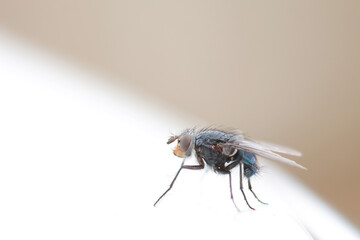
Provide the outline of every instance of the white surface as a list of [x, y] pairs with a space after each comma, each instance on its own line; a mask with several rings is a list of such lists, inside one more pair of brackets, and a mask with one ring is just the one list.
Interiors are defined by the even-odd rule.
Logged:
[[234, 196], [242, 212], [237, 212], [229, 197], [228, 180], [226, 176], [217, 175], [210, 170], [200, 171], [183, 170], [171, 192], [160, 201], [156, 209], [151, 205], [167, 189], [182, 160], [172, 155], [170, 147], [165, 144], [170, 131], [178, 131], [192, 123], [176, 120], [185, 118], [161, 109], [123, 90], [113, 89], [95, 77], [78, 70], [5, 36], [0, 33], [0, 239], [196, 239], [313, 239], [308, 230], [318, 239], [359, 239], [359, 234], [352, 226], [304, 187], [274, 165], [266, 165], [262, 174], [253, 180], [253, 186], [259, 197], [271, 205], [265, 206], [260, 204], [247, 192], [248, 199], [257, 210], [253, 212], [246, 207], [238, 187], [238, 170], [234, 170], [233, 181]]

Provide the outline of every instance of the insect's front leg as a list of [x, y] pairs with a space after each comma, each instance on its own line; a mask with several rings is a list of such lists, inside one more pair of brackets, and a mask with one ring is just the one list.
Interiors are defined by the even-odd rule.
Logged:
[[166, 193], [170, 191], [173, 186], [173, 185], [181, 171], [183, 169], [199, 170], [204, 168], [204, 162], [200, 156], [197, 156], [197, 160], [199, 164], [200, 165], [184, 165], [185, 159], [183, 160], [182, 164], [174, 178], [171, 183], [169, 187], [158, 199], [154, 204], [154, 207], [166, 194]]
[[185, 169], [198, 170], [203, 169], [205, 165], [204, 166], [204, 162], [202, 158], [203, 157], [201, 157], [197, 155], [196, 157], [199, 164], [200, 165], [184, 165], [181, 167]]
[[186, 159], [184, 159], [181, 165], [181, 166], [176, 174], [169, 187], [158, 199], [154, 204], [153, 206], [155, 207], [158, 202], [166, 195], [166, 193], [170, 191], [173, 185], [179, 174], [183, 168], [185, 160]]

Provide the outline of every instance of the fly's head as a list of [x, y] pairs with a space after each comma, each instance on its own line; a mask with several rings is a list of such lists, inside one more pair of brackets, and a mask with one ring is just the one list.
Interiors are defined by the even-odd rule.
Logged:
[[174, 150], [173, 151], [174, 155], [175, 155], [182, 158], [189, 157], [191, 154], [193, 147], [195, 134], [193, 129], [188, 129], [184, 131], [184, 132], [177, 136], [172, 136], [168, 139], [167, 144], [169, 144], [177, 140], [177, 144]]

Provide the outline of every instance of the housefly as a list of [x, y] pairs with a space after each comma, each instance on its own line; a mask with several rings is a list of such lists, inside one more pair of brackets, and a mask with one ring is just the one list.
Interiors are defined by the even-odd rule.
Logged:
[[[179, 135], [173, 135], [168, 139], [167, 144], [172, 143], [177, 140], [177, 144], [173, 152], [173, 154], [183, 159], [181, 166], [177, 172], [169, 187], [158, 199], [154, 204], [154, 206], [170, 191], [173, 185], [182, 169], [199, 170], [205, 168], [205, 163], [212, 168], [216, 172], [222, 174], [227, 174], [229, 177], [230, 197], [236, 208], [239, 210], [234, 201], [232, 190], [231, 169], [240, 164], [240, 189], [245, 201], [249, 208], [255, 210], [249, 203], [243, 189], [243, 178], [246, 177], [248, 181], [248, 188], [259, 202], [266, 204], [259, 199], [253, 190], [250, 179], [259, 171], [259, 165], [256, 156], [285, 163], [300, 168], [307, 169], [294, 161], [277, 154], [283, 153], [295, 156], [301, 156], [301, 153], [293, 149], [278, 145], [252, 140], [239, 131], [225, 131], [207, 128], [197, 131], [194, 129], [187, 129]], [[198, 164], [196, 165], [185, 165], [185, 159], [191, 156], [194, 151]]]

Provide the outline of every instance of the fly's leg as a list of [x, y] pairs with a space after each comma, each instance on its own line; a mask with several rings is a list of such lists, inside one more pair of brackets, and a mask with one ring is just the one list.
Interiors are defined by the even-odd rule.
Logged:
[[153, 206], [155, 207], [157, 203], [161, 200], [161, 198], [165, 196], [167, 192], [171, 190], [172, 187], [180, 172], [183, 168], [185, 159], [184, 159], [181, 165], [181, 166], [178, 171], [171, 183], [169, 187], [158, 199], [154, 204]]
[[233, 203], [237, 210], [238, 211], [240, 211], [235, 202], [233, 197], [232, 188], [232, 186], [231, 173], [232, 172], [228, 171], [229, 179], [230, 193], [231, 199]]
[[235, 202], [233, 197], [232, 188], [231, 172], [230, 170], [236, 166], [236, 165], [240, 163], [238, 161], [234, 162], [225, 167], [226, 166], [215, 166], [215, 171], [216, 171], [227, 174], [229, 175], [229, 179], [230, 195], [232, 201], [237, 210], [240, 211]]
[[255, 210], [253, 207], [251, 207], [247, 200], [246, 196], [243, 189], [243, 163], [240, 162], [240, 189], [243, 195], [245, 201], [250, 209]]
[[252, 187], [251, 182], [249, 177], [248, 182], [248, 186], [249, 190], [253, 193], [254, 197], [261, 203], [267, 205], [269, 204], [267, 203], [266, 203], [260, 200], [252, 189]]
[[187, 169], [195, 170], [199, 170], [204, 168], [204, 162], [201, 157], [197, 156], [197, 160], [199, 164], [200, 165], [183, 165], [182, 168]]
[[154, 204], [153, 206], [155, 207], [158, 202], [170, 191], [174, 183], [182, 169], [186, 169], [199, 170], [204, 168], [204, 164], [203, 160], [199, 157], [197, 157], [197, 159], [199, 163], [199, 165], [184, 165], [185, 159], [183, 161], [180, 168], [179, 169], [171, 183], [169, 187], [158, 199]]

